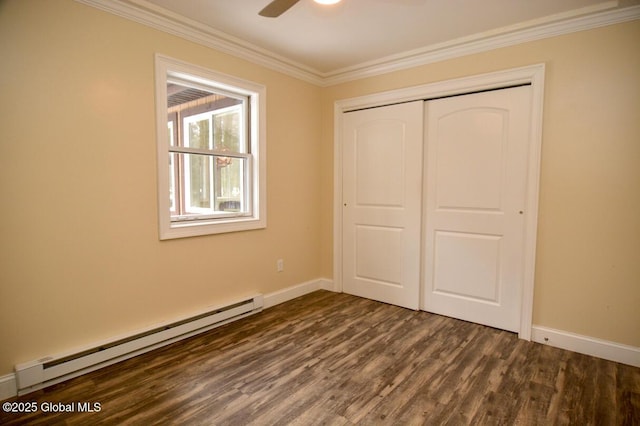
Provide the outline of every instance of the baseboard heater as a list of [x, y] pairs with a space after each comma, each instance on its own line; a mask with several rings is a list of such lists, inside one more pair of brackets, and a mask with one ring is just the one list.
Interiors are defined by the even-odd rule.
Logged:
[[263, 295], [257, 295], [252, 298], [220, 307], [208, 310], [202, 313], [145, 330], [123, 338], [118, 338], [69, 353], [45, 357], [38, 360], [16, 365], [16, 378], [19, 396], [78, 376], [121, 361], [198, 334], [261, 311], [263, 307]]

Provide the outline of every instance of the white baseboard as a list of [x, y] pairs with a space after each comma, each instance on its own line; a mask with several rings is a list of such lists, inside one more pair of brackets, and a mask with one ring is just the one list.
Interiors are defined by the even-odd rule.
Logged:
[[313, 280], [290, 287], [271, 293], [264, 295], [264, 309], [277, 305], [320, 289], [331, 291], [334, 291], [333, 286], [333, 281], [329, 279], [321, 278], [319, 279]]
[[17, 396], [17, 384], [15, 374], [11, 373], [12, 374], [5, 375], [0, 377], [0, 401]]
[[532, 330], [532, 340], [536, 342], [567, 350], [633, 366], [640, 367], [640, 348], [599, 339], [591, 337], [553, 329], [541, 326], [533, 325]]
[[[640, 367], [640, 348], [558, 330], [536, 325], [532, 325], [532, 340], [535, 342], [592, 356], [637, 367]], [[274, 306], [318, 290], [335, 291], [333, 280], [321, 278], [303, 283], [264, 295], [264, 309]], [[0, 376], [0, 401], [17, 396], [17, 386], [15, 373]]]
[[[264, 301], [263, 308], [265, 309], [320, 289], [333, 291], [333, 281], [328, 279], [320, 279], [313, 280], [268, 294], [264, 295]], [[15, 373], [11, 373], [0, 377], [0, 401], [17, 396], [18, 395], [17, 382]]]

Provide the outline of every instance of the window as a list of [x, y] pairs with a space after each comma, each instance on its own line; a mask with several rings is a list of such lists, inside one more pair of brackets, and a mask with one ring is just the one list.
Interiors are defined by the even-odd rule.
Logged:
[[158, 174], [158, 195], [160, 239], [168, 239], [262, 228], [266, 227], [265, 160], [266, 148], [264, 114], [266, 89], [262, 86], [181, 62], [158, 55], [156, 59], [156, 78]]

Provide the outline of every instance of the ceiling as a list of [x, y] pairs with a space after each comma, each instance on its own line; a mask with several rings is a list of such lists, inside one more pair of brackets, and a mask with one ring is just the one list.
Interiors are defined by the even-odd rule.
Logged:
[[343, 0], [338, 5], [324, 6], [309, 0], [301, 0], [278, 18], [267, 18], [257, 15], [271, 0], [99, 0], [103, 2], [126, 4], [167, 21], [177, 22], [239, 49], [267, 56], [318, 78], [325, 78], [356, 70], [401, 60], [426, 52], [431, 52], [542, 27], [628, 8], [637, 9], [640, 0], [355, 0]]

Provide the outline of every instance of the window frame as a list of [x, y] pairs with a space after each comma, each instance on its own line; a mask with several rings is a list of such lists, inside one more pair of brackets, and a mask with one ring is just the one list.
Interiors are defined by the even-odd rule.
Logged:
[[[262, 85], [165, 56], [156, 53], [155, 60], [157, 174], [158, 216], [159, 239], [163, 240], [266, 228], [266, 88]], [[172, 215], [169, 195], [171, 182], [169, 166], [170, 147], [167, 108], [167, 83], [171, 80], [177, 80], [217, 92], [227, 93], [248, 98], [246, 108], [248, 109], [246, 134], [247, 140], [246, 170], [248, 211], [240, 215], [229, 214], [205, 215], [195, 219], [187, 220], [183, 218], [172, 219]]]

